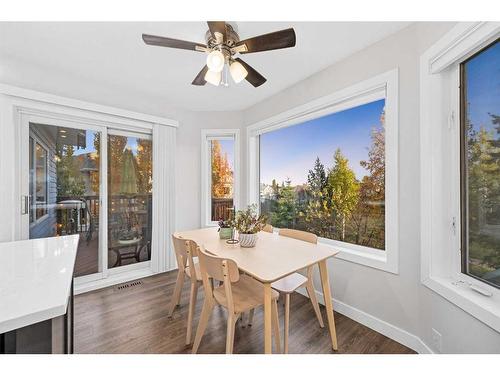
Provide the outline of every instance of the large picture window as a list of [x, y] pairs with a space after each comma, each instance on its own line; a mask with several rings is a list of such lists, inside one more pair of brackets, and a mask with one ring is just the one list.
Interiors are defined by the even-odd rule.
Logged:
[[462, 227], [462, 272], [494, 286], [500, 289], [500, 42], [497, 40], [462, 63], [460, 67], [461, 73], [461, 198]]
[[284, 128], [264, 133], [260, 137], [260, 203], [261, 211], [269, 216], [271, 225], [282, 228], [291, 228], [309, 231], [321, 237], [382, 250], [385, 248], [385, 99], [380, 99], [375, 101]]

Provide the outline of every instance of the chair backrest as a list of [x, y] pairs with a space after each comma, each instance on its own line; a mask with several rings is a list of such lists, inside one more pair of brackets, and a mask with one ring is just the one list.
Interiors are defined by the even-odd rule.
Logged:
[[279, 230], [279, 235], [289, 237], [300, 240], [316, 244], [317, 242], [317, 237], [315, 234], [304, 231], [284, 228]]
[[214, 294], [213, 284], [209, 282], [209, 278], [211, 278], [219, 281], [223, 281], [225, 293], [225, 303], [229, 313], [234, 314], [234, 304], [231, 283], [239, 281], [239, 271], [236, 263], [231, 260], [215, 256], [209, 253], [202, 246], [198, 248], [198, 255], [205, 293], [205, 297], [210, 301], [218, 298]]
[[270, 233], [273, 233], [273, 226], [269, 224], [266, 224], [262, 230], [263, 231]]
[[198, 248], [198, 256], [200, 265], [200, 269], [202, 269], [202, 274], [206, 273], [207, 277], [215, 280], [222, 281], [227, 282], [225, 281], [236, 282], [239, 280], [239, 273], [237, 265], [233, 260], [218, 257], [208, 253], [202, 246]]
[[182, 238], [182, 237], [174, 233], [172, 236], [172, 240], [177, 260], [178, 266], [184, 268], [188, 265], [192, 265], [192, 258], [198, 256], [197, 247], [195, 242], [191, 240]]

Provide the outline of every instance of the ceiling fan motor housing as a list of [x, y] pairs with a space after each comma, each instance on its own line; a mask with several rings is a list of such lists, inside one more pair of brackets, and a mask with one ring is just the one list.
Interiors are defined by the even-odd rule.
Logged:
[[221, 50], [225, 49], [229, 50], [237, 44], [241, 40], [238, 34], [230, 24], [226, 22], [226, 34], [225, 41], [219, 44], [215, 38], [209, 30], [205, 33], [205, 39], [207, 42], [207, 46], [212, 49], [215, 48], [220, 48]]

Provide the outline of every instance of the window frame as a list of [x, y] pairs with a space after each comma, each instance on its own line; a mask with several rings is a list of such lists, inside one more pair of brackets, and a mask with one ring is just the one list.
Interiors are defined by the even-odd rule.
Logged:
[[[39, 224], [45, 220], [49, 217], [49, 210], [45, 207], [45, 214], [37, 218], [36, 215], [36, 185], [37, 181], [36, 172], [36, 144], [40, 145], [46, 153], [45, 170], [46, 179], [45, 180], [45, 190], [46, 200], [45, 204], [48, 205], [49, 195], [49, 163], [50, 155], [49, 148], [35, 133], [30, 131], [29, 136], [33, 141], [31, 149], [32, 154], [33, 170], [34, 168], [32, 179], [33, 196], [30, 198], [29, 209], [34, 211], [33, 214], [33, 221], [30, 222], [30, 228], [31, 228]], [[33, 203], [35, 204], [33, 207]]]
[[461, 79], [460, 64], [490, 44], [500, 36], [500, 24], [493, 22], [463, 22], [456, 26], [431, 47], [421, 56], [420, 67], [420, 124], [421, 226], [421, 283], [500, 333], [500, 290], [462, 272], [462, 227], [461, 223], [462, 155], [462, 131], [460, 122], [461, 100]]
[[[471, 278], [476, 282], [478, 281], [499, 290], [500, 286], [483, 279], [468, 272], [468, 260], [469, 256], [468, 247], [468, 232], [463, 229], [468, 227], [467, 219], [469, 215], [466, 208], [468, 200], [467, 198], [468, 192], [466, 174], [466, 142], [465, 127], [466, 113], [465, 104], [466, 98], [465, 75], [465, 64], [469, 61], [476, 57], [489, 48], [494, 44], [499, 42], [500, 38], [495, 40], [491, 43], [485, 46], [465, 59], [459, 62], [457, 67], [459, 80], [459, 100], [457, 113], [459, 113], [459, 129], [460, 157], [460, 242], [460, 252], [461, 256], [460, 261], [462, 274]], [[457, 71], [452, 74], [457, 74]]]
[[211, 148], [208, 144], [214, 140], [234, 140], [233, 195], [233, 204], [238, 210], [240, 207], [240, 197], [239, 193], [240, 189], [240, 129], [201, 129], [201, 136], [201, 197], [200, 201], [201, 205], [201, 227], [212, 227], [218, 225], [217, 221], [211, 221], [211, 203], [212, 199], [211, 194]]
[[325, 238], [319, 238], [319, 242], [331, 246], [340, 251], [337, 258], [396, 274], [399, 274], [399, 214], [398, 201], [399, 197], [398, 150], [398, 124], [399, 120], [398, 69], [396, 68], [333, 93], [251, 125], [247, 127], [247, 154], [248, 166], [247, 170], [248, 186], [247, 198], [248, 204], [258, 204], [260, 200], [260, 135], [268, 132], [295, 125], [317, 118], [363, 105], [381, 99], [385, 99], [385, 135], [386, 151], [385, 160], [386, 164], [385, 233], [385, 250], [377, 249]]

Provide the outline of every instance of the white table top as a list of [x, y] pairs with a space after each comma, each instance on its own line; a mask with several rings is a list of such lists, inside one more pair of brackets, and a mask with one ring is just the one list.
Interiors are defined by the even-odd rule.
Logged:
[[79, 235], [56, 237], [30, 240], [0, 243], [0, 333], [6, 332], [65, 314], [70, 293], [74, 267], [78, 245]]
[[330, 246], [322, 244], [315, 244], [279, 235], [275, 233], [259, 232], [256, 246], [252, 248], [241, 248], [239, 244], [233, 245], [227, 244], [225, 240], [220, 240], [216, 228], [207, 228], [180, 232], [176, 233], [184, 238], [194, 240], [198, 245], [202, 245], [212, 254], [234, 260], [240, 269], [262, 282], [273, 282], [299, 270], [334, 256], [339, 252]]

